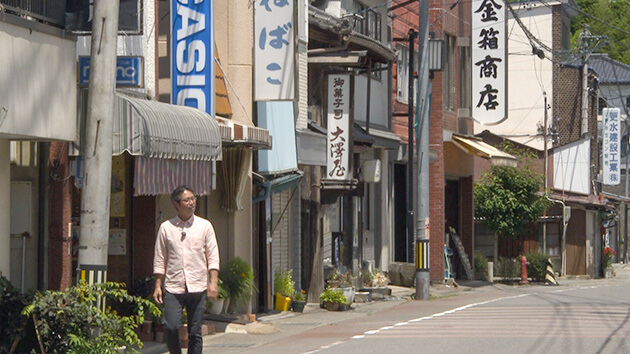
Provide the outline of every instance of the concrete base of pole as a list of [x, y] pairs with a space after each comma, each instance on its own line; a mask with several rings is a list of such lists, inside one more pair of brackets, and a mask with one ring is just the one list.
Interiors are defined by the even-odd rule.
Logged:
[[493, 282], [493, 262], [488, 262], [487, 265], [488, 269], [487, 270], [487, 281], [489, 282]]
[[429, 294], [430, 284], [430, 277], [428, 271], [423, 271], [417, 270], [415, 279], [416, 287], [416, 293], [415, 300], [429, 300], [430, 296]]

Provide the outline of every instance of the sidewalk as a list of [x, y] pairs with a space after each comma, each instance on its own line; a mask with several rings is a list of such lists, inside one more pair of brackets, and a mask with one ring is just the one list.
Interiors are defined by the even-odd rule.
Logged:
[[[235, 352], [267, 343], [273, 342], [292, 335], [320, 326], [344, 321], [364, 316], [390, 308], [412, 299], [415, 294], [415, 289], [389, 285], [392, 290], [392, 295], [381, 300], [364, 303], [353, 303], [351, 311], [336, 312], [332, 313], [320, 308], [318, 304], [308, 304], [305, 308], [303, 313], [275, 311], [257, 314], [257, 321], [245, 325], [225, 322], [215, 322], [217, 333], [204, 336], [204, 351], [215, 350], [219, 348], [223, 351], [230, 351]], [[430, 296], [432, 300], [479, 291], [489, 291], [498, 287], [511, 287], [511, 285], [474, 280], [460, 280], [454, 284], [432, 284], [430, 288]], [[582, 277], [559, 277], [558, 281], [561, 287], [569, 287], [593, 285], [597, 282], [627, 282], [630, 278], [630, 265], [624, 265], [614, 264], [616, 276], [611, 279], [593, 279]], [[155, 354], [168, 353], [166, 345], [162, 343], [147, 342], [140, 352], [144, 354]], [[530, 286], [545, 286], [540, 284], [534, 284]]]

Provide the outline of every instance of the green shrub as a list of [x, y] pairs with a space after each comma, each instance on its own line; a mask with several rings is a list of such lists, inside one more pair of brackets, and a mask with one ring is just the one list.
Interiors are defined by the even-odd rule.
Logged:
[[[135, 331], [138, 325], [144, 322], [145, 315], [152, 315], [159, 318], [160, 310], [151, 301], [128, 294], [124, 288], [124, 284], [109, 282], [101, 284], [88, 284], [83, 282], [62, 292], [58, 291], [48, 291], [36, 294], [32, 303], [24, 308], [22, 315], [33, 317], [45, 351], [49, 353], [118, 353], [118, 348], [125, 346], [132, 352], [137, 352], [130, 347], [135, 345], [143, 346]], [[102, 309], [97, 306], [97, 299], [131, 304], [135, 309], [135, 313], [128, 316], [121, 316], [109, 307]]]
[[258, 290], [254, 282], [254, 276], [252, 268], [246, 261], [239, 257], [234, 257], [229, 260], [225, 266], [221, 268], [219, 275], [232, 302], [233, 301], [237, 304], [243, 304], [249, 302], [253, 292]]
[[333, 288], [326, 288], [320, 295], [320, 301], [325, 302], [331, 302], [347, 304], [348, 302], [347, 298], [341, 290]]
[[290, 297], [294, 295], [295, 291], [295, 283], [292, 279], [292, 270], [281, 271], [283, 272], [276, 271], [274, 278], [274, 294], [279, 293], [286, 297]]
[[292, 300], [297, 301], [306, 301], [306, 292], [303, 290], [299, 290], [301, 291], [296, 290], [292, 296]]
[[[19, 352], [28, 352], [35, 347], [36, 343], [33, 343], [34, 335], [34, 331], [31, 332], [32, 335], [26, 338], [26, 328], [32, 329], [32, 323], [29, 323], [28, 318], [21, 315], [22, 310], [31, 301], [16, 288], [12, 284], [6, 277], [0, 275], [0, 353], [9, 353], [14, 343], [19, 343]], [[31, 342], [27, 342], [30, 338]]]
[[474, 261], [474, 270], [475, 274], [483, 274], [483, 275], [487, 274], [488, 270], [488, 260], [483, 254], [479, 253], [475, 253], [473, 261]]
[[494, 273], [497, 277], [501, 277], [505, 279], [520, 278], [520, 263], [515, 259], [501, 257], [498, 262], [493, 266], [495, 266]]
[[218, 292], [217, 299], [227, 299], [229, 296], [229, 294], [222, 280], [220, 279], [218, 279]]
[[526, 257], [528, 263], [527, 267], [528, 277], [532, 278], [533, 281], [544, 281], [546, 272], [546, 266], [548, 259], [548, 255], [541, 251], [530, 252]]

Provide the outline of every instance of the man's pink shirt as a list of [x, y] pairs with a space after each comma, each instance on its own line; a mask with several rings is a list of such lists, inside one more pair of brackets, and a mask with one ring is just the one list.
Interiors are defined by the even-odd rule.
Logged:
[[[166, 291], [175, 294], [181, 294], [187, 292], [201, 292], [207, 290], [208, 284], [208, 272], [213, 269], [219, 270], [219, 251], [215, 233], [212, 224], [206, 219], [193, 215], [186, 223], [177, 216], [161, 224], [157, 236], [154, 253], [154, 274], [160, 274], [165, 275], [164, 286]], [[186, 236], [181, 236], [184, 231]]]

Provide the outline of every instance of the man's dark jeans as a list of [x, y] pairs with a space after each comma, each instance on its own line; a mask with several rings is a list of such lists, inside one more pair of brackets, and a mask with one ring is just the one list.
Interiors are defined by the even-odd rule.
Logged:
[[170, 353], [181, 354], [181, 345], [179, 337], [179, 330], [181, 323], [182, 309], [186, 308], [188, 324], [188, 336], [189, 342], [188, 349], [188, 353], [202, 353], [202, 346], [203, 348], [201, 329], [206, 302], [206, 292], [178, 294], [174, 294], [164, 291], [164, 309], [167, 344]]

